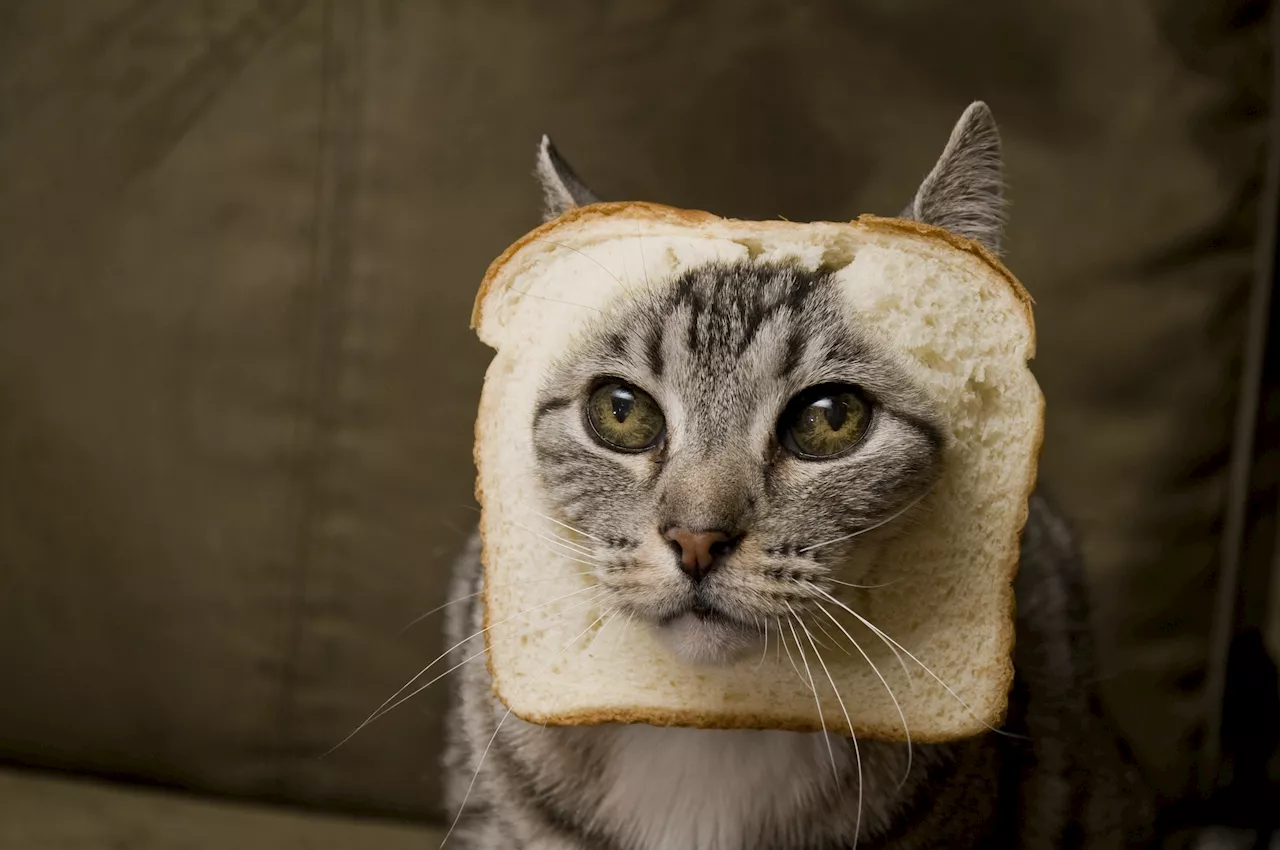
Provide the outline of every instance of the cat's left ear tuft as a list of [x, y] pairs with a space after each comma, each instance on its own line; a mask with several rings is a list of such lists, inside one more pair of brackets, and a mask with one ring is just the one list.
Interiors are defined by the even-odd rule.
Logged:
[[554, 219], [570, 209], [598, 202], [598, 198], [589, 190], [555, 148], [549, 136], [543, 135], [538, 149], [535, 172], [541, 186], [544, 198], [544, 220]]
[[986, 104], [980, 101], [970, 105], [958, 121], [943, 152], [934, 167], [921, 184], [914, 199], [900, 217], [938, 226], [957, 234], [977, 241], [998, 256], [1002, 246], [1004, 223], [1004, 204], [1000, 137], [993, 115]]

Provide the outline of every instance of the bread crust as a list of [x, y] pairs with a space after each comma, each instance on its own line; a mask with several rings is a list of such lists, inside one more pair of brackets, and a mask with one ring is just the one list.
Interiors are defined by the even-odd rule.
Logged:
[[772, 231], [791, 228], [804, 229], [816, 224], [835, 224], [907, 235], [927, 240], [936, 240], [976, 257], [1004, 279], [1026, 312], [1027, 322], [1032, 332], [1028, 358], [1034, 357], [1036, 341], [1033, 314], [1034, 300], [1010, 270], [982, 244], [936, 226], [915, 221], [864, 214], [851, 222], [792, 222], [783, 220], [762, 222], [725, 218], [704, 211], [683, 209], [647, 202], [604, 202], [571, 209], [557, 218], [544, 223], [513, 243], [488, 266], [474, 301], [470, 324], [472, 330], [479, 327], [483, 313], [483, 306], [492, 287], [509, 260], [527, 245], [544, 238], [552, 232], [573, 223], [622, 216], [639, 220], [660, 221], [697, 227], [726, 222], [749, 230]]
[[[604, 202], [572, 209], [559, 217], [544, 223], [512, 244], [490, 264], [478, 290], [471, 317], [471, 329], [479, 329], [487, 296], [509, 261], [523, 248], [572, 223], [615, 217], [674, 223], [700, 229], [708, 225], [730, 223], [739, 228], [772, 232], [789, 228], [804, 229], [816, 224], [839, 224], [943, 243], [977, 258], [1006, 282], [1021, 307], [1030, 333], [1026, 357], [1032, 360], [1036, 346], [1033, 299], [1012, 272], [982, 244], [935, 226], [913, 221], [865, 214], [848, 223], [771, 221], [759, 222], [723, 218], [710, 213], [645, 202]], [[902, 727], [895, 716], [892, 722], [879, 723], [862, 720], [849, 730], [843, 723], [822, 726], [810, 716], [764, 718], [753, 713], [648, 708], [642, 709], [598, 708], [545, 714], [514, 706], [501, 687], [491, 654], [486, 650], [485, 662], [493, 684], [493, 695], [516, 716], [529, 723], [557, 726], [595, 725], [608, 723], [701, 728], [774, 730], [808, 732], [831, 731], [889, 741], [906, 741]], [[1029, 513], [1029, 502], [1036, 484], [1044, 434], [1045, 398], [1038, 392], [1038, 416], [1019, 522], [1010, 540], [1003, 571], [1012, 586], [1020, 563], [1021, 540]], [[979, 734], [1004, 722], [1007, 698], [997, 707], [970, 706], [976, 716], [943, 733], [916, 732], [910, 739], [918, 743], [943, 743]], [[1016, 599], [1010, 594], [1010, 611], [1001, 626], [1001, 641], [1009, 650], [983, 672], [1000, 683], [993, 692], [1007, 695], [1013, 684], [1014, 672], [1012, 660], [1015, 638]], [[488, 590], [486, 582], [482, 625], [488, 651], [492, 636]], [[477, 417], [472, 459], [480, 469], [480, 421]], [[482, 569], [487, 570], [483, 522], [480, 526]], [[484, 506], [484, 491], [478, 476], [474, 491], [478, 504]]]

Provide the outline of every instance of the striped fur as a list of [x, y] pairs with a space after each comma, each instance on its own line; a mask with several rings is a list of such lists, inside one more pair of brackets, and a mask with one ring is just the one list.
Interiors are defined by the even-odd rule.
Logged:
[[[446, 759], [450, 813], [462, 813], [449, 845], [460, 849], [617, 850], [828, 850], [852, 847], [857, 786], [850, 740], [836, 740], [840, 785], [833, 781], [824, 742], [816, 735], [781, 732], [715, 731], [644, 727], [545, 728], [509, 716], [493, 695], [486, 667], [477, 661], [463, 666], [454, 695]], [[1112, 735], [1094, 695], [1079, 563], [1064, 527], [1041, 497], [1033, 497], [1016, 590], [1019, 602], [1015, 681], [1005, 736], [990, 734], [956, 744], [917, 746], [909, 782], [897, 791], [906, 755], [904, 744], [860, 742], [866, 786], [860, 848], [1021, 848], [1033, 850], [1143, 847], [1150, 837], [1151, 801], [1143, 784]], [[477, 541], [459, 562], [454, 594], [461, 597], [481, 588]], [[448, 627], [455, 643], [481, 629], [482, 608], [474, 599], [465, 611], [458, 605]], [[455, 651], [456, 664], [484, 648], [476, 637]], [[475, 776], [464, 810], [461, 802]]]
[[[830, 591], [832, 573], [866, 555], [863, 540], [806, 548], [895, 517], [930, 490], [940, 474], [947, 437], [943, 421], [896, 361], [839, 310], [827, 275], [780, 264], [749, 262], [696, 268], [673, 282], [668, 292], [601, 321], [549, 372], [530, 418], [540, 482], [556, 512], [601, 540], [596, 577], [607, 602], [668, 639], [671, 650], [692, 663], [718, 663], [758, 646], [756, 623], [806, 607], [817, 587]], [[610, 725], [543, 729], [506, 715], [482, 662], [462, 663], [483, 649], [483, 637], [472, 637], [453, 651], [452, 664], [462, 664], [453, 693], [445, 764], [448, 807], [460, 818], [449, 844], [462, 850], [832, 850], [839, 848], [1116, 848], [1145, 846], [1151, 823], [1151, 798], [1104, 719], [1093, 687], [1085, 594], [1070, 533], [1040, 496], [1032, 497], [1018, 574], [1015, 676], [1006, 730], [946, 745], [917, 745], [906, 781], [907, 745], [839, 738], [788, 732], [702, 730]], [[969, 109], [906, 213], [1000, 247], [999, 139], [990, 112], [980, 103]], [[858, 385], [875, 406], [871, 427], [856, 449], [816, 464], [789, 455], [779, 446], [777, 421], [788, 400], [807, 387], [832, 381]], [[583, 414], [585, 398], [602, 377], [622, 379], [650, 393], [666, 415], [666, 433], [655, 449], [634, 454], [612, 451], [591, 436]], [[673, 526], [745, 532], [720, 569], [696, 584], [677, 569], [660, 530]], [[539, 169], [552, 213], [592, 196], [544, 140]], [[448, 628], [451, 645], [480, 632], [483, 612], [477, 595], [452, 609]], [[453, 597], [478, 593], [484, 580], [474, 539], [457, 566]]]

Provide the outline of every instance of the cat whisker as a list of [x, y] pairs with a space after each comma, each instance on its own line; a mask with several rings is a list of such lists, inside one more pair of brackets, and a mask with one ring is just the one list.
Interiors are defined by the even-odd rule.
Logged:
[[800, 653], [809, 685], [814, 697], [823, 737], [826, 742], [829, 753], [831, 766], [833, 771], [833, 777], [839, 784], [839, 773], [830, 739], [826, 732], [825, 719], [821, 703], [813, 677], [812, 672], [795, 628], [796, 617], [793, 611], [788, 621], [788, 626], [796, 643], [797, 649]]
[[860, 645], [827, 608], [817, 602], [817, 607], [835, 624], [866, 661], [886, 689], [900, 716], [906, 738], [907, 748], [907, 762], [903, 777], [898, 786], [899, 790], [904, 786], [909, 775], [912, 764], [913, 750], [911, 735], [908, 723], [903, 710], [890, 685], [866, 652], [862, 649]]
[[[451, 668], [444, 673], [400, 699], [396, 699], [411, 687], [439, 662], [447, 657], [452, 652], [478, 637], [501, 625], [545, 607], [589, 590], [596, 590], [596, 594], [575, 606], [554, 616], [562, 616], [570, 611], [594, 601], [599, 592], [597, 586], [591, 585], [561, 596], [519, 613], [486, 627], [455, 644], [435, 658], [381, 705], [350, 733], [324, 754], [326, 756], [342, 746], [371, 723], [419, 693], [427, 687], [473, 659], [487, 652], [487, 648]], [[538, 623], [513, 637], [517, 637], [544, 626], [546, 621]]]
[[492, 644], [460, 662], [414, 690], [380, 711], [369, 722], [380, 718], [419, 694], [436, 682], [473, 660], [487, 654], [493, 646], [503, 644], [544, 628], [554, 621], [598, 600], [598, 596], [594, 596], [512, 635], [496, 640]]
[[[482, 753], [472, 778], [464, 795], [458, 811], [448, 831], [438, 847], [443, 848], [452, 834], [460, 820], [488, 753], [506, 721], [513, 711], [509, 706], [495, 729]], [[588, 627], [570, 641], [566, 645], [547, 666], [548, 673], [572, 646], [600, 622], [607, 615], [600, 615]]]
[[[589, 626], [587, 632], [603, 619], [604, 623], [587, 645], [584, 651], [589, 653], [618, 614], [618, 606], [614, 606], [608, 609]], [[541, 732], [545, 733], [551, 715], [555, 714], [555, 708], [559, 705], [559, 700], [557, 700], [551, 711], [547, 711], [548, 719], [544, 721], [541, 727]]]
[[540, 238], [532, 241], [540, 242], [553, 245], [560, 248], [571, 251], [579, 255], [593, 263], [600, 268], [612, 279], [621, 286], [626, 288], [627, 284], [596, 258], [574, 247], [554, 240]]
[[552, 543], [539, 539], [537, 542], [542, 548], [564, 559], [577, 563], [598, 568], [604, 567], [603, 563], [578, 557], [556, 548]]
[[[403, 634], [418, 623], [435, 613], [453, 605], [472, 599], [483, 594], [484, 589], [446, 602], [418, 616], [400, 630], [398, 634]], [[520, 586], [529, 584], [562, 581], [570, 578], [594, 575], [594, 569], [578, 573], [513, 582], [495, 583], [486, 587], [497, 587]]]
[[791, 665], [797, 676], [803, 682], [804, 678], [801, 674], [792, 654], [790, 648], [785, 639], [785, 635], [782, 631], [780, 618], [775, 618], [775, 623], [777, 624], [779, 639]]
[[589, 653], [609, 625], [618, 616], [619, 612], [618, 606], [613, 606], [604, 613], [600, 618], [608, 617], [608, 618], [597, 633], [587, 645], [586, 650]]
[[948, 692], [971, 716], [990, 731], [1007, 737], [1023, 739], [1026, 737], [999, 729], [981, 718], [956, 692], [932, 670], [908, 650], [861, 615], [854, 611], [842, 602], [819, 589], [828, 599], [842, 608], [857, 619], [888, 645], [892, 648], [896, 647], [913, 661]]
[[842, 651], [847, 655], [851, 654], [848, 649], [840, 645], [839, 640], [827, 628], [820, 620], [815, 619], [814, 624]]
[[524, 296], [533, 298], [544, 301], [591, 310], [602, 315], [603, 312], [597, 308], [587, 305], [537, 294], [512, 286], [507, 290], [510, 292], [515, 292]]
[[518, 527], [542, 540], [587, 558], [596, 558], [597, 554], [594, 550], [553, 533], [547, 534], [530, 527], [515, 519], [513, 523]]
[[763, 664], [767, 657], [767, 652], [769, 647], [768, 632], [768, 621], [762, 623], [758, 623], [763, 639], [763, 647], [761, 657], [755, 668], [759, 669]]
[[[863, 789], [862, 770], [859, 747], [854, 729], [846, 707], [835, 683], [813, 640], [812, 634], [792, 608], [790, 604], [786, 603], [791, 613], [791, 619], [804, 630], [825, 673], [836, 697], [846, 721], [854, 748], [857, 766], [858, 786], [858, 803], [852, 847], [856, 848], [860, 832], [863, 801]], [[813, 690], [825, 736], [825, 722], [822, 718], [822, 707], [810, 672], [810, 685]], [[839, 785], [839, 774], [832, 753], [831, 758], [837, 786]], [[804, 654], [797, 635], [796, 641], [803, 658]], [[831, 738], [827, 737], [828, 750], [831, 755]], [[805, 660], [806, 670], [810, 668]], [[794, 635], [794, 624], [792, 630]]]
[[927, 491], [914, 499], [901, 509], [887, 517], [869, 526], [848, 534], [802, 548], [798, 552], [802, 554], [851, 539], [873, 531], [891, 522], [901, 516], [914, 507], [928, 495]]
[[[914, 687], [915, 681], [913, 676], [904, 658], [897, 648], [891, 644], [882, 637], [879, 639], [885, 644], [895, 657], [908, 681], [910, 687]], [[818, 588], [819, 592], [828, 599], [855, 616], [859, 616], [849, 608], [849, 606], [826, 591]]]
[[859, 589], [875, 589], [887, 587], [897, 583], [903, 579], [896, 579], [892, 581], [880, 584], [872, 585], [855, 584], [827, 577], [825, 580], [841, 586]]
[[603, 565], [569, 555], [552, 547], [548, 544], [544, 543], [539, 543], [543, 548], [556, 555], [572, 562], [599, 568]]
[[580, 535], [589, 539], [594, 540], [600, 543], [607, 543], [603, 539], [553, 517], [531, 510], [530, 512], [539, 517]]
[[625, 638], [633, 624], [635, 616], [633, 612], [628, 612], [627, 619], [622, 628], [619, 632], [619, 636], [615, 642], [615, 646], [621, 647]]
[[652, 292], [652, 288], [647, 269], [647, 262], [645, 255], [643, 244], [643, 237], [641, 233], [641, 226], [639, 220], [635, 224], [636, 236], [641, 257], [642, 270], [644, 274], [647, 291]]

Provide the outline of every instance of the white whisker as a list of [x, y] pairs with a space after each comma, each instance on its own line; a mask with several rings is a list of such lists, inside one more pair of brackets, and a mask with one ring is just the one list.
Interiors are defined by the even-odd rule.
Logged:
[[803, 684], [804, 678], [801, 674], [799, 668], [796, 664], [789, 646], [785, 640], [785, 634], [782, 632], [780, 619], [774, 618], [778, 628], [779, 639], [795, 673]]
[[639, 220], [636, 223], [636, 236], [641, 257], [642, 263], [642, 271], [644, 275], [646, 286], [646, 291], [652, 294], [652, 288], [647, 269], [647, 263], [643, 246], [643, 238], [641, 234], [641, 228]]
[[780, 666], [781, 650], [781, 632], [780, 623], [779, 625], [776, 617], [773, 621], [777, 624], [779, 641], [775, 645], [775, 666]]
[[[435, 658], [381, 705], [341, 741], [323, 755], [327, 755], [342, 746], [369, 724], [417, 694], [441, 678], [474, 658], [487, 652], [487, 648], [479, 653], [456, 665], [397, 701], [397, 698], [421, 678], [433, 667], [455, 650], [496, 627], [555, 603], [589, 590], [600, 591], [593, 584], [521, 612], [496, 623], [490, 625], [458, 642]], [[594, 595], [581, 603], [555, 616], [559, 617], [596, 599]], [[545, 625], [545, 620], [512, 637], [518, 637]]]
[[899, 714], [907, 740], [907, 762], [903, 777], [899, 784], [899, 791], [905, 784], [912, 766], [913, 750], [912, 741], [908, 723], [903, 710], [889, 684], [869, 656], [830, 611], [817, 602], [817, 607], [832, 621], [849, 640], [862, 656], [885, 687]]
[[573, 562], [598, 568], [603, 565], [596, 562], [576, 557], [554, 548], [549, 544], [539, 540], [538, 543], [541, 547], [554, 554], [565, 559]]
[[[883, 636], [879, 639], [889, 648], [898, 662], [908, 680], [909, 687], [914, 688], [915, 683], [910, 670], [906, 664], [905, 660], [897, 648], [888, 642]], [[818, 592], [847, 612], [861, 619], [861, 617], [846, 604], [821, 588], [817, 588]]]
[[828, 598], [846, 610], [891, 647], [895, 646], [904, 653], [931, 677], [936, 681], [976, 720], [989, 730], [1007, 737], [1018, 738], [1026, 737], [1014, 734], [997, 728], [981, 718], [962, 698], [933, 671], [908, 650], [861, 615], [854, 611], [843, 603], [827, 594]]
[[486, 654], [493, 647], [524, 636], [539, 629], [543, 629], [559, 618], [565, 616], [582, 607], [597, 601], [598, 597], [594, 596], [575, 605], [517, 633], [498, 640], [437, 676], [430, 681], [420, 686], [385, 708], [375, 715], [371, 720], [375, 720], [380, 718], [419, 694], [436, 682], [473, 660]]
[[546, 534], [528, 526], [517, 520], [512, 521], [518, 527], [546, 541], [563, 546], [584, 556], [593, 557], [597, 554], [594, 550], [554, 533]]
[[805, 553], [850, 539], [873, 531], [891, 522], [904, 514], [920, 502], [929, 493], [925, 492], [893, 514], [869, 526], [852, 533], [848, 534], [800, 549], [798, 553]]
[[583, 536], [601, 543], [607, 542], [600, 538], [550, 516], [534, 511], [529, 511], [539, 517]]
[[902, 579], [896, 579], [890, 582], [872, 585], [855, 584], [827, 577], [829, 578], [824, 579], [833, 583], [847, 587], [859, 589], [875, 589], [887, 587], [897, 583]]
[[[472, 599], [483, 594], [484, 589], [446, 602], [418, 616], [400, 630], [399, 634], [403, 634], [415, 625], [433, 614], [450, 606]], [[569, 578], [594, 575], [595, 571], [591, 570], [583, 572], [543, 578], [525, 580], [514, 582], [496, 583], [487, 587], [498, 587], [517, 586], [529, 584], [562, 581]]]
[[820, 620], [815, 620], [814, 623], [837, 647], [847, 655], [851, 654], [848, 649], [841, 646], [836, 636], [831, 633]]
[[[512, 709], [508, 707], [482, 753], [471, 781], [461, 803], [458, 811], [447, 833], [439, 846], [443, 848], [455, 829], [461, 817], [487, 755], [506, 720], [511, 716]], [[548, 673], [554, 666], [575, 643], [589, 632], [606, 615], [602, 615], [594, 620], [586, 629], [570, 641], [547, 666]]]
[[[798, 622], [808, 637], [832, 687], [845, 719], [853, 743], [857, 765], [858, 787], [858, 801], [853, 848], [856, 848], [860, 833], [863, 799], [863, 781], [859, 747], [855, 732], [842, 698], [831, 675], [813, 642], [812, 635], [795, 613], [788, 602], [787, 605], [793, 621]], [[810, 672], [810, 682], [816, 701], [818, 700], [816, 688], [813, 684], [812, 675]], [[829, 736], [827, 740], [829, 753], [832, 751]], [[803, 656], [803, 648], [799, 646], [798, 636], [796, 636], [797, 644]], [[821, 719], [822, 710], [819, 702], [818, 710]], [[832, 754], [832, 766], [835, 771], [834, 757]], [[835, 779], [839, 783], [838, 770]], [[791, 628], [794, 635], [794, 624]], [[825, 735], [825, 722], [823, 728]]]
[[824, 714], [821, 703], [807, 658], [796, 632], [794, 622], [795, 618], [794, 613], [788, 622], [789, 627], [803, 662], [809, 685], [814, 697], [823, 737], [826, 743], [835, 780], [839, 784], [839, 771], [835, 759], [830, 737], [827, 733]]
[[627, 617], [627, 621], [619, 632], [619, 635], [614, 645], [620, 647], [634, 622], [635, 617], [634, 612], [628, 612]]
[[609, 625], [618, 615], [618, 606], [613, 606], [602, 614], [600, 619], [608, 618], [586, 646], [585, 651], [589, 653]]
[[597, 308], [587, 305], [537, 294], [511, 286], [507, 291], [514, 292], [529, 297], [544, 301], [591, 310], [598, 313], [604, 312]]
[[[602, 614], [588, 627], [587, 632], [603, 619], [606, 620], [584, 649], [584, 652], [589, 653], [595, 645], [609, 625], [617, 615], [618, 606], [613, 606], [607, 610]], [[547, 719], [542, 723], [541, 732], [545, 733], [551, 715], [554, 714], [555, 708], [559, 704], [559, 700], [557, 699], [551, 711], [547, 712]]]
[[563, 243], [552, 240], [540, 238], [532, 241], [542, 242], [553, 245], [573, 252], [587, 259], [599, 267], [617, 283], [625, 288], [628, 285], [621, 280], [609, 269], [597, 259], [574, 247]]

